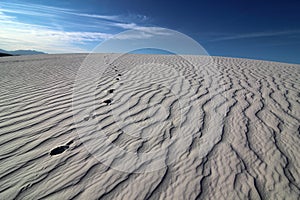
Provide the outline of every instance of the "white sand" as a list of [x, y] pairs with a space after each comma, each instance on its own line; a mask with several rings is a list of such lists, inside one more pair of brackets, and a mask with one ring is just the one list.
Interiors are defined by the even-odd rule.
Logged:
[[[117, 55], [97, 55], [97, 59], [89, 61], [90, 69], [80, 67], [87, 55], [46, 55], [7, 57], [0, 58], [0, 199], [250, 199], [298, 199], [300, 194], [300, 65], [232, 58], [187, 56], [183, 57], [172, 56], [128, 55], [112, 62]], [[93, 72], [100, 66], [108, 67], [102, 78]], [[77, 72], [91, 75], [87, 77], [76, 77]]]

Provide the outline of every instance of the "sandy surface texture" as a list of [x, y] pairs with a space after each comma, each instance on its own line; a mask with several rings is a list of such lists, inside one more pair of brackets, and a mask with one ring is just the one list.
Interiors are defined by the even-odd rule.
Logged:
[[67, 55], [45, 55], [6, 57], [0, 59], [0, 199], [300, 199], [300, 65], [232, 58], [194, 56], [132, 55], [102, 54], [89, 56], [82, 54], [71, 54]]

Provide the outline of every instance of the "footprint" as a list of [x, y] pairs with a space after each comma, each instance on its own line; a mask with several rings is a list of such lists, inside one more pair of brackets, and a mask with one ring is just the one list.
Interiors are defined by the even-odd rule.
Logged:
[[114, 91], [114, 89], [111, 89], [106, 92], [110, 93], [113, 93]]
[[115, 79], [119, 81], [121, 79], [117, 78]]
[[68, 146], [74, 143], [74, 142], [75, 141], [71, 140], [65, 145]]
[[88, 116], [83, 119], [86, 121], [88, 121], [90, 117]]
[[69, 145], [62, 145], [64, 146], [60, 146], [55, 148], [50, 151], [50, 155], [52, 156], [53, 155], [57, 155], [62, 153], [69, 148]]
[[107, 104], [107, 105], [111, 104], [112, 100], [113, 99], [108, 99], [106, 100], [105, 100], [102, 102]]

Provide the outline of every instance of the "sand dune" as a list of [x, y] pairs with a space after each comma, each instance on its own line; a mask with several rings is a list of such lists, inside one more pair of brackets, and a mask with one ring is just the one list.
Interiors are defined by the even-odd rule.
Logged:
[[[87, 54], [71, 54], [67, 55], [41, 55], [0, 58], [0, 161], [0, 199], [300, 199], [300, 65], [232, 58], [195, 56], [122, 55], [110, 54], [99, 54], [87, 60]], [[99, 66], [107, 68], [101, 74], [97, 74]]]

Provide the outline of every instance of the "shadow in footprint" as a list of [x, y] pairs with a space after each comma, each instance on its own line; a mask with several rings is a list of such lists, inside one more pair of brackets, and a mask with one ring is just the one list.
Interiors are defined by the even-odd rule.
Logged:
[[120, 74], [118, 74], [118, 76], [123, 76]]
[[106, 92], [110, 93], [113, 93], [114, 91], [114, 89], [111, 89]]
[[115, 79], [119, 81], [121, 79], [117, 78]]
[[113, 99], [106, 99], [108, 100], [104, 100], [103, 103], [107, 103], [105, 104], [107, 105], [111, 104], [112, 100]]
[[90, 117], [88, 116], [83, 119], [86, 121], [88, 121]]
[[69, 148], [69, 145], [62, 145], [64, 146], [60, 146], [55, 148], [50, 151], [50, 154], [51, 156], [61, 154], [62, 153]]
[[68, 146], [74, 143], [74, 141], [72, 140], [70, 141], [65, 145]]

